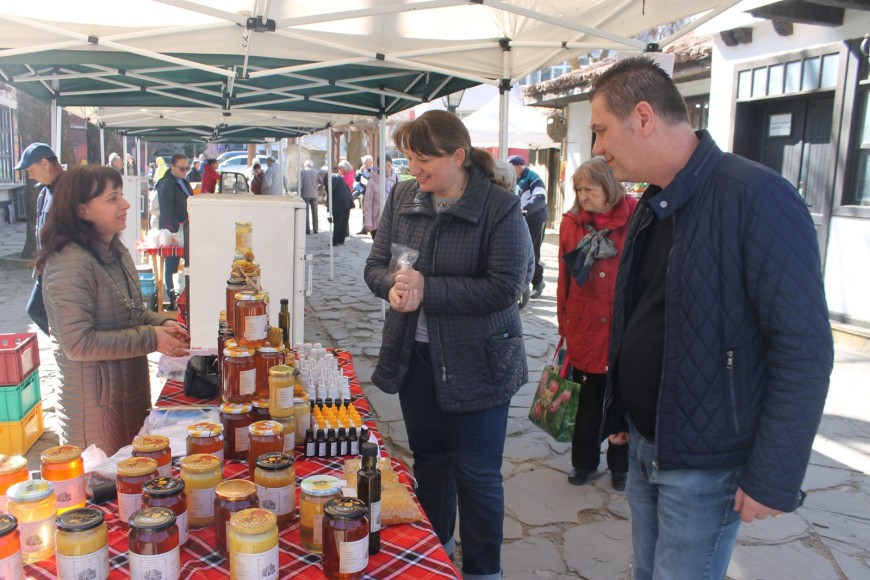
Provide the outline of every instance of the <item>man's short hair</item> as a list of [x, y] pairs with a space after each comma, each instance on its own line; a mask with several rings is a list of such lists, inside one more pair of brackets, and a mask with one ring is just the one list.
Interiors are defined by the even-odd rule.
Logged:
[[272, 157], [267, 157], [266, 161], [267, 165], [270, 165], [275, 162], [275, 159]]
[[262, 168], [261, 167], [260, 163], [254, 163], [252, 167], [253, 170], [257, 170]]
[[187, 156], [181, 153], [177, 153], [172, 156], [170, 161], [170, 165], [176, 165], [177, 161], [182, 160], [182, 159], [187, 160]]
[[671, 125], [690, 122], [685, 102], [671, 77], [655, 62], [648, 57], [640, 56], [621, 59], [595, 79], [589, 94], [590, 101], [597, 97], [603, 98], [608, 109], [621, 120], [627, 119], [639, 102], [644, 101], [650, 104], [654, 112]]
[[313, 169], [314, 167], [314, 163], [310, 160], [306, 160], [304, 163], [304, 168], [307, 169]]

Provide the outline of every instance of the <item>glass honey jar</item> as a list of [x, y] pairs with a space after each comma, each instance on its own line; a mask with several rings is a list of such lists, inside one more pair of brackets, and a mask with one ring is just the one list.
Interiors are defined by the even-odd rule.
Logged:
[[27, 469], [27, 460], [21, 456], [14, 456], [0, 455], [0, 513], [6, 512], [6, 492], [11, 485], [30, 479]]
[[286, 365], [278, 365], [270, 368], [268, 378], [270, 409], [270, 415], [274, 417], [287, 417], [293, 415], [295, 377], [293, 375], [293, 368]]
[[227, 535], [230, 518], [235, 512], [259, 506], [257, 488], [253, 482], [242, 479], [232, 479], [220, 483], [215, 490], [215, 541], [217, 550], [224, 558], [228, 558]]
[[169, 437], [161, 435], [142, 435], [134, 438], [132, 444], [133, 449], [132, 454], [135, 457], [144, 457], [154, 459], [157, 463], [157, 467], [160, 477], [172, 477], [172, 456]]
[[283, 451], [289, 455], [293, 456], [295, 452], [296, 436], [296, 420], [295, 415], [292, 414], [286, 417], [271, 417], [271, 420], [279, 423], [283, 426], [284, 442]]
[[257, 349], [255, 355], [256, 377], [256, 397], [262, 399], [272, 399], [270, 392], [270, 369], [274, 367], [284, 365], [285, 354], [283, 348], [277, 348], [268, 344]]
[[227, 325], [230, 331], [235, 330], [235, 298], [236, 294], [246, 289], [247, 285], [246, 281], [242, 278], [231, 277], [227, 280], [226, 291], [226, 319]]
[[180, 558], [179, 537], [175, 514], [171, 509], [160, 507], [149, 507], [138, 511], [131, 516], [128, 538], [128, 556], [130, 577], [136, 579], [155, 579], [177, 580], [180, 576]]
[[253, 476], [257, 489], [257, 495], [261, 507], [274, 513], [279, 524], [290, 522], [294, 516], [296, 504], [296, 477], [293, 457], [286, 453], [267, 453], [258, 457]]
[[202, 454], [212, 454], [219, 458], [222, 464], [224, 457], [224, 439], [221, 425], [210, 422], [201, 422], [188, 426], [187, 430], [188, 432], [186, 443], [187, 455]]
[[279, 573], [278, 529], [275, 515], [269, 511], [261, 508], [251, 508], [235, 513], [230, 519], [229, 534], [229, 553], [231, 577], [235, 580], [277, 580]]
[[103, 513], [97, 508], [80, 508], [66, 512], [56, 518], [56, 560], [58, 576], [60, 580], [86, 578], [94, 580], [107, 580], [109, 572], [108, 532]]
[[163, 507], [172, 509], [176, 516], [176, 523], [179, 535], [179, 544], [184, 545], [189, 539], [189, 530], [187, 504], [185, 492], [185, 484], [182, 479], [173, 477], [165, 478], [160, 477], [146, 482], [143, 488], [142, 501], [143, 507]]
[[86, 503], [84, 468], [80, 448], [72, 445], [62, 445], [49, 448], [41, 453], [41, 478], [53, 482], [58, 515], [75, 508], [84, 507]]
[[57, 505], [52, 481], [42, 480], [32, 480], [14, 484], [7, 491], [7, 511], [17, 519], [21, 542], [21, 555], [23, 564], [29, 564], [51, 557], [55, 551], [55, 541]]
[[222, 460], [211, 454], [196, 454], [185, 457], [181, 463], [181, 478], [185, 483], [189, 525], [194, 528], [208, 526], [214, 524], [214, 503], [215, 489], [222, 480]]
[[252, 411], [255, 421], [270, 420], [270, 403], [267, 397], [264, 399], [260, 398], [255, 398], [251, 403], [253, 408]]
[[248, 461], [249, 471], [252, 472], [260, 455], [273, 452], [283, 452], [284, 448], [284, 426], [274, 421], [269, 420], [267, 421], [259, 421], [252, 423], [249, 427], [249, 440]]
[[258, 292], [248, 290], [235, 293], [235, 311], [234, 315], [235, 329], [235, 339], [239, 346], [250, 348], [258, 348], [265, 345], [269, 323], [268, 318], [268, 293], [262, 291]]
[[253, 421], [252, 406], [248, 404], [223, 403], [220, 407], [220, 418], [224, 436], [224, 455], [225, 459], [243, 460], [247, 459], [248, 444], [248, 428]]
[[224, 348], [221, 370], [222, 398], [225, 402], [236, 403], [248, 403], [255, 397], [257, 386], [257, 374], [255, 358], [252, 350], [238, 346]]
[[252, 241], [252, 222], [235, 222], [235, 255], [244, 257], [246, 259], [253, 260]]
[[0, 516], [0, 577], [9, 580], [23, 580], [23, 564], [21, 554], [20, 534], [18, 530], [18, 523], [15, 517], [9, 514], [3, 513]]
[[142, 508], [142, 492], [143, 484], [150, 480], [159, 477], [157, 460], [146, 457], [133, 457], [120, 461], [117, 467], [117, 480], [116, 478], [118, 511], [119, 520], [123, 528], [127, 529], [130, 516]]
[[301, 482], [300, 505], [300, 532], [302, 545], [309, 553], [321, 554], [323, 545], [323, 524], [324, 508], [327, 502], [339, 495], [341, 488], [340, 482], [336, 477], [321, 475], [305, 477]]
[[335, 498], [326, 503], [324, 507], [322, 563], [325, 576], [330, 580], [360, 580], [369, 561], [369, 530], [366, 504], [358, 498]]

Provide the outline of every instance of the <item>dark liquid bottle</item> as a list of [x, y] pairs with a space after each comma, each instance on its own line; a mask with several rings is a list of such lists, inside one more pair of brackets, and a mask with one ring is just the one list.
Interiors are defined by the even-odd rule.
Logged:
[[290, 347], [290, 316], [288, 308], [289, 300], [283, 297], [280, 301], [279, 326], [282, 332], [282, 339], [285, 346]]
[[348, 441], [348, 455], [353, 457], [359, 454], [359, 440], [357, 436], [357, 432], [355, 427], [351, 427], [349, 430]]
[[316, 455], [316, 448], [315, 441], [312, 429], [306, 429], [305, 446], [305, 451], [304, 455], [308, 458], [315, 457]]
[[338, 442], [336, 436], [335, 429], [329, 428], [327, 436], [327, 443], [328, 447], [327, 454], [328, 457], [336, 457], [338, 454]]
[[316, 446], [317, 457], [327, 457], [327, 443], [324, 434], [323, 429], [317, 429], [317, 437], [315, 442]]
[[348, 455], [348, 441], [345, 427], [344, 429], [342, 426], [338, 431], [338, 456], [344, 456]]
[[360, 446], [362, 457], [361, 468], [358, 473], [358, 483], [357, 496], [368, 505], [370, 526], [369, 539], [369, 554], [373, 555], [378, 553], [380, 549], [381, 508], [381, 474], [377, 466], [377, 455], [378, 449], [376, 444], [367, 441]]

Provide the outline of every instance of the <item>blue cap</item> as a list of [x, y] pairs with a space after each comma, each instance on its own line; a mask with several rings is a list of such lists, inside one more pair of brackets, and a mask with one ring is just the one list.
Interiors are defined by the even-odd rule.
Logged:
[[28, 146], [23, 152], [19, 162], [14, 168], [16, 170], [25, 170], [33, 164], [43, 159], [51, 157], [56, 158], [57, 156], [50, 147], [50, 146], [44, 143], [36, 142]]
[[515, 166], [526, 166], [527, 164], [524, 158], [519, 155], [512, 155], [507, 158], [507, 162]]

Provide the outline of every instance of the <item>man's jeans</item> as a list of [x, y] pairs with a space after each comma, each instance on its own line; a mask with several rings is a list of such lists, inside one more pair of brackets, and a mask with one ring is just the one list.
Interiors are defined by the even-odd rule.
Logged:
[[434, 374], [430, 360], [428, 343], [415, 342], [408, 374], [399, 392], [399, 399], [414, 459], [413, 471], [418, 484], [417, 496], [441, 543], [452, 547], [458, 504], [462, 550], [463, 574], [466, 579], [501, 579], [500, 552], [503, 537], [504, 495], [501, 468], [506, 432], [509, 405], [472, 413], [446, 413], [440, 409], [436, 400]]
[[740, 522], [739, 513], [733, 510], [740, 468], [721, 470], [661, 470], [654, 467], [655, 443], [644, 438], [630, 424], [629, 474], [626, 491], [631, 509], [635, 580], [684, 580], [721, 579], [725, 576], [734, 547]]

